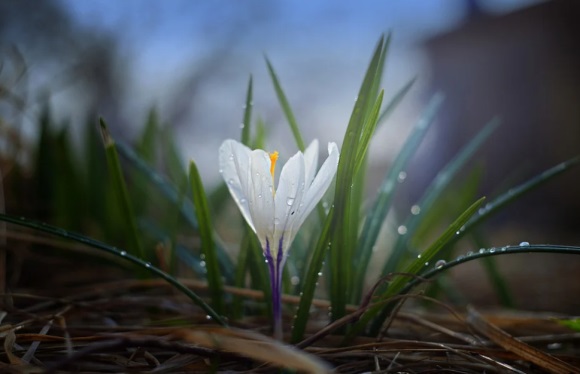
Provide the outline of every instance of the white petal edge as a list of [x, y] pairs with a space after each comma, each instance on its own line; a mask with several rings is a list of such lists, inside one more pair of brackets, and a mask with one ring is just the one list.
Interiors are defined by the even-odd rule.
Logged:
[[274, 231], [274, 207], [273, 184], [272, 177], [270, 173], [271, 160], [269, 154], [262, 150], [253, 150], [250, 155], [250, 170], [249, 183], [247, 197], [249, 205], [249, 209], [256, 232], [264, 249], [266, 244], [266, 238], [272, 238]]
[[231, 139], [227, 139], [221, 145], [219, 151], [219, 167], [223, 178], [242, 215], [254, 232], [256, 231], [249, 207], [248, 196], [247, 198], [249, 181], [248, 180], [250, 170], [250, 158], [251, 150], [243, 144]]
[[305, 188], [305, 168], [304, 155], [300, 152], [297, 153], [291, 157], [283, 167], [281, 172], [275, 197], [275, 214], [274, 225], [275, 223], [274, 245], [278, 248], [280, 238], [283, 238], [283, 246], [282, 250], [286, 253], [299, 227], [296, 223], [300, 213], [301, 205]]
[[329, 155], [322, 165], [315, 177], [311, 185], [307, 187], [303, 201], [303, 207], [301, 211], [300, 224], [305, 220], [324, 195], [331, 183], [336, 173], [339, 159], [339, 151], [336, 143], [330, 142], [328, 145], [328, 151]]
[[314, 139], [306, 149], [304, 153], [305, 167], [305, 185], [310, 186], [316, 174], [318, 164], [318, 160], [319, 144], [317, 139]]

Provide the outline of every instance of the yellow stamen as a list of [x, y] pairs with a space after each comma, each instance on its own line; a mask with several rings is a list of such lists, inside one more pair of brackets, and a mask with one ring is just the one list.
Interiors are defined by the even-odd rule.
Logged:
[[272, 176], [273, 180], [274, 178], [275, 168], [277, 160], [278, 160], [279, 155], [280, 154], [276, 151], [269, 154], [271, 162], [270, 172]]

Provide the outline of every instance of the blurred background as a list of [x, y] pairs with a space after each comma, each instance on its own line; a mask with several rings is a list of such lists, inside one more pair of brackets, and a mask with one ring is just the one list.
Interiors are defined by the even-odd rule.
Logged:
[[[370, 157], [372, 169], [369, 187], [371, 196], [431, 95], [439, 90], [448, 97], [437, 121], [407, 172], [407, 187], [397, 203], [402, 210], [414, 203], [440, 168], [496, 114], [504, 121], [470, 167], [482, 169], [480, 195], [492, 195], [580, 153], [580, 47], [577, 35], [580, 4], [573, 0], [434, 0], [355, 1], [264, 2], [257, 0], [233, 1], [141, 1], [5, 0], [0, 3], [0, 151], [6, 153], [15, 147], [15, 142], [33, 145], [39, 136], [38, 119], [49, 109], [53, 122], [70, 129], [72, 139], [81, 139], [89, 124], [99, 116], [106, 118], [115, 137], [131, 142], [140, 132], [151, 108], [155, 108], [159, 122], [174, 132], [183, 160], [196, 159], [207, 187], [218, 186], [217, 149], [225, 138], [238, 138], [249, 74], [254, 78], [254, 115], [266, 122], [268, 148], [280, 150], [283, 160], [296, 151], [291, 135], [277, 100], [263, 59], [266, 54], [275, 68], [307, 140], [317, 137], [323, 142], [341, 140], [371, 52], [381, 33], [392, 31], [393, 37], [387, 62], [385, 86], [387, 99], [414, 77], [418, 78], [410, 93], [373, 141]], [[579, 245], [580, 174], [575, 170], [528, 196], [491, 222], [490, 245], [514, 244], [523, 241]], [[540, 260], [534, 274], [551, 274], [564, 267], [573, 274], [580, 264], [552, 258]], [[514, 278], [525, 284], [531, 268], [509, 266]], [[24, 164], [31, 162], [31, 156], [21, 151], [15, 157]], [[544, 291], [536, 289], [521, 298], [532, 300]], [[16, 209], [6, 192], [8, 214]], [[11, 177], [3, 162], [3, 178]], [[573, 291], [580, 294], [580, 284]]]

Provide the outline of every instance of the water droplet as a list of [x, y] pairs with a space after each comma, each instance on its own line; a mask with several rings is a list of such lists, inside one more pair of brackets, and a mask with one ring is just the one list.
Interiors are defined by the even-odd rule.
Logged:
[[473, 251], [468, 251], [466, 254], [466, 256], [472, 256], [473, 255]]
[[402, 182], [406, 179], [407, 175], [408, 174], [404, 171], [401, 171], [398, 175], [397, 180], [399, 181], [397, 182]]
[[234, 154], [232, 153], [230, 153], [229, 158], [229, 160], [233, 161], [234, 159]]
[[239, 125], [240, 129], [242, 129], [246, 126], [245, 125], [244, 123], [240, 123], [240, 127]]
[[318, 272], [318, 275], [319, 277], [323, 275], [323, 273], [322, 272]]
[[446, 261], [442, 259], [438, 260], [435, 264], [435, 267], [438, 268], [440, 268], [446, 265]]
[[199, 263], [201, 267], [206, 267], [206, 262], [204, 261], [200, 261], [200, 263]]
[[244, 202], [245, 204], [247, 200], [245, 198], [241, 198], [240, 201], [240, 203], [244, 204]]
[[213, 318], [209, 315], [206, 315], [206, 320], [210, 320]]
[[547, 345], [547, 349], [550, 350], [557, 350], [562, 348], [562, 343], [556, 342], [555, 342]]
[[424, 266], [425, 264], [425, 266], [429, 266], [429, 262], [425, 262]]
[[489, 249], [489, 253], [495, 253], [496, 252], [496, 248], [494, 247], [493, 247]]
[[258, 198], [262, 198], [262, 194], [258, 194], [257, 198], [258, 196]]
[[423, 256], [420, 254], [419, 254], [417, 255], [417, 259], [419, 259]]
[[405, 235], [407, 232], [407, 227], [403, 225], [402, 225], [397, 228], [397, 232], [401, 235]]
[[265, 259], [265, 263], [267, 264], [269, 262], [268, 259]]
[[520, 241], [519, 246], [529, 246], [530, 244], [529, 242], [525, 241], [521, 242]]
[[295, 200], [295, 198], [293, 197], [288, 197], [286, 201], [286, 202], [288, 206], [292, 206]]
[[459, 255], [461, 256], [458, 256], [456, 260], [459, 261], [463, 260], [465, 257], [464, 255]]
[[480, 248], [479, 251], [480, 254], [482, 254], [486, 252], [486, 249], [484, 248]]
[[234, 181], [231, 177], [228, 181], [228, 184], [232, 185], [234, 182]]
[[300, 280], [301, 279], [297, 276], [292, 276], [290, 280], [292, 285], [296, 286], [297, 285], [299, 284]]
[[420, 206], [416, 205], [413, 205], [411, 208], [411, 213], [414, 215], [418, 215], [421, 211], [421, 210]]
[[151, 266], [151, 265], [148, 261], [146, 264], [145, 262], [145, 267], [150, 268]]
[[126, 256], [127, 254], [127, 252], [125, 251], [121, 251], [120, 254], [122, 256]]
[[223, 169], [220, 168], [219, 171], [220, 174], [223, 174]]

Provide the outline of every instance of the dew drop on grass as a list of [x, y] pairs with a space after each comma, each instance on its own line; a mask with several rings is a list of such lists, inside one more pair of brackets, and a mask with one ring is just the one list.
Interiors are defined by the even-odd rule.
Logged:
[[407, 227], [403, 225], [402, 225], [397, 228], [397, 232], [401, 235], [405, 235], [407, 232]]
[[299, 284], [300, 280], [301, 279], [297, 276], [292, 276], [290, 280], [292, 285], [296, 286], [297, 285]]
[[490, 254], [491, 253], [495, 253], [496, 252], [496, 248], [494, 247], [493, 247], [489, 249]]
[[246, 126], [245, 125], [244, 123], [240, 123], [240, 127], [239, 125], [240, 129], [242, 129]]
[[148, 268], [152, 267], [151, 266], [151, 265], [148, 261], [146, 264], [145, 262], [145, 267]]
[[421, 209], [419, 205], [413, 205], [411, 208], [411, 213], [414, 215], [418, 215], [421, 211]]
[[486, 252], [486, 249], [484, 248], [480, 248], [479, 251], [480, 254], [482, 254]]
[[523, 246], [529, 246], [530, 244], [530, 243], [526, 241], [524, 241], [520, 243], [519, 242], [519, 246], [525, 247]]
[[127, 252], [125, 251], [121, 251], [120, 254], [122, 256], [126, 256], [127, 254]]
[[319, 277], [323, 275], [323, 273], [322, 272], [318, 272], [318, 275]]
[[425, 262], [424, 266], [425, 264], [425, 266], [429, 266], [429, 262]]
[[206, 320], [210, 320], [213, 318], [209, 315], [206, 315]]
[[446, 261], [442, 259], [438, 260], [435, 264], [435, 267], [438, 268], [440, 268], [446, 265]]
[[402, 182], [406, 179], [407, 175], [408, 174], [404, 171], [402, 171], [398, 174], [397, 181], [401, 183]]

